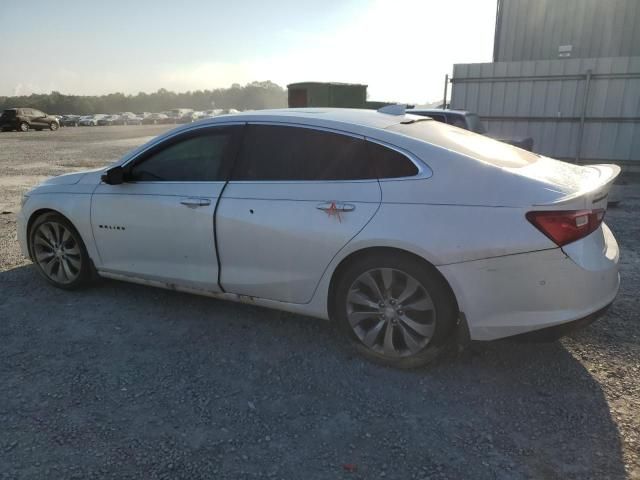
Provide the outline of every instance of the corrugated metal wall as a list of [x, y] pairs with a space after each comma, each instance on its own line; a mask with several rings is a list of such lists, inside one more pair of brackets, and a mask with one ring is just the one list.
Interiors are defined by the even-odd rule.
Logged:
[[[578, 155], [583, 162], [615, 161], [619, 163], [640, 166], [640, 56], [611, 58], [550, 60], [454, 65], [453, 83], [450, 108], [476, 111], [484, 120], [489, 132], [504, 136], [532, 136], [534, 140], [534, 151], [548, 156], [574, 160]], [[583, 134], [581, 129], [585, 92], [587, 95]], [[587, 73], [590, 69], [592, 74], [587, 82]]]
[[558, 58], [558, 47], [564, 45], [572, 45], [571, 58], [584, 58], [630, 56], [640, 56], [640, 0], [498, 0], [498, 10], [494, 54], [494, 61], [520, 61]]

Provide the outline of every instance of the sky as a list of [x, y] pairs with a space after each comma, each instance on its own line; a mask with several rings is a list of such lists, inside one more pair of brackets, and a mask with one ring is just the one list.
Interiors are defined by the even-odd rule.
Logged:
[[178, 91], [219, 88], [256, 81], [270, 80], [283, 86], [299, 81], [336, 81], [368, 84], [369, 99], [422, 104], [442, 98], [445, 73], [451, 73], [455, 63], [490, 62], [492, 55], [496, 0], [112, 0], [105, 1], [69, 0], [19, 2], [0, 0], [0, 95], [16, 95], [57, 91], [67, 94], [91, 95], [118, 92], [129, 94], [155, 91], [161, 88]]

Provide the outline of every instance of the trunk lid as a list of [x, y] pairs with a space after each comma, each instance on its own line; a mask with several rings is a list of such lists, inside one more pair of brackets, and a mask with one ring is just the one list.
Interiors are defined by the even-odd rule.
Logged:
[[621, 170], [619, 166], [612, 164], [604, 164], [583, 166], [571, 164], [550, 159], [542, 156], [538, 161], [518, 169], [518, 174], [543, 183], [547, 189], [553, 190], [556, 194], [542, 202], [536, 202], [532, 206], [548, 209], [561, 209], [565, 210], [580, 209], [606, 209], [609, 191]]

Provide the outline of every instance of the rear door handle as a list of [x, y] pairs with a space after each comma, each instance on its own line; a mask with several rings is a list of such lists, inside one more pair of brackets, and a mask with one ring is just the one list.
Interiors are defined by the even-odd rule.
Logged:
[[316, 206], [317, 209], [322, 210], [326, 212], [333, 212], [331, 211], [340, 212], [349, 212], [355, 210], [355, 205], [347, 203], [333, 202], [323, 202]]
[[206, 206], [211, 204], [211, 200], [206, 198], [188, 197], [190, 198], [182, 199], [180, 202], [181, 204], [186, 206], [190, 208], [194, 208], [202, 206]]

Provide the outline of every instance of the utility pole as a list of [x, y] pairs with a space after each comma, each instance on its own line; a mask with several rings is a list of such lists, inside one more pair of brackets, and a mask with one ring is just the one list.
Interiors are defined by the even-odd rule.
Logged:
[[447, 109], [447, 95], [448, 91], [449, 75], [447, 74], [445, 74], [444, 90], [443, 105], [443, 109]]

